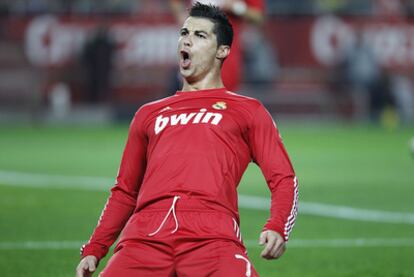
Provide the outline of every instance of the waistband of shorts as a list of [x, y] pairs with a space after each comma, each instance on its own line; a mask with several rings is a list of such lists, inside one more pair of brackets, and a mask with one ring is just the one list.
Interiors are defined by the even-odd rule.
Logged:
[[[191, 197], [184, 195], [176, 195], [180, 197], [175, 204], [175, 210], [178, 212], [197, 212], [216, 213], [218, 212], [223, 213], [235, 218], [235, 216], [229, 211], [223, 207], [212, 202], [207, 201], [199, 198]], [[136, 212], [142, 212], [147, 213], [168, 211], [171, 207], [175, 196], [171, 196], [152, 202]]]

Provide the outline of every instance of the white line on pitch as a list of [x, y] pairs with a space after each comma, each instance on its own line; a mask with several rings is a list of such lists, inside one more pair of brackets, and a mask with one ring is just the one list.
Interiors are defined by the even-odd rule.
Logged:
[[114, 182], [114, 179], [102, 177], [73, 176], [65, 176], [53, 175], [34, 173], [28, 173], [8, 171], [0, 171], [0, 182], [2, 185], [22, 187], [45, 188], [70, 189], [95, 190], [100, 191], [108, 191], [108, 190]]
[[[342, 206], [311, 202], [299, 201], [299, 214], [303, 214], [327, 217], [353, 220], [375, 222], [391, 223], [414, 224], [414, 213], [391, 212], [387, 211], [373, 210], [364, 209]], [[270, 204], [270, 200], [266, 198], [255, 196], [239, 195], [239, 207], [261, 210], [269, 210]]]
[[[38, 188], [75, 189], [99, 191], [108, 191], [115, 181], [111, 178], [99, 177], [73, 176], [66, 176], [52, 175], [33, 173], [26, 173], [7, 171], [0, 171], [0, 184], [10, 186]], [[299, 213], [302, 214], [312, 215], [335, 218], [373, 222], [410, 224], [414, 224], [414, 213], [406, 213], [364, 209], [311, 202], [299, 201]], [[256, 196], [239, 195], [239, 207], [243, 208], [259, 210], [269, 210], [270, 202], [268, 198]]]
[[[369, 247], [414, 247], [414, 238], [403, 238], [399, 239], [379, 238], [374, 239], [364, 238], [357, 238], [355, 239], [292, 239], [288, 244], [288, 248], [340, 248], [344, 247], [348, 248]], [[65, 250], [80, 249], [81, 245], [85, 243], [85, 241], [24, 241], [22, 242], [0, 242], [0, 251], [3, 250]], [[248, 240], [244, 242], [247, 248], [259, 248], [263, 247], [258, 244], [258, 241], [252, 240]]]
[[[318, 248], [322, 248], [361, 247], [414, 247], [414, 238], [403, 238], [399, 239], [381, 238], [372, 239], [364, 238], [358, 238], [354, 239], [297, 239], [293, 239], [288, 242], [288, 248], [309, 248], [313, 247]], [[244, 242], [247, 247], [263, 247], [258, 245], [258, 241], [250, 240]]]
[[25, 249], [38, 250], [43, 250], [47, 249], [51, 250], [80, 249], [80, 247], [86, 242], [78, 241], [24, 241], [22, 242], [0, 242], [0, 250], [21, 250]]

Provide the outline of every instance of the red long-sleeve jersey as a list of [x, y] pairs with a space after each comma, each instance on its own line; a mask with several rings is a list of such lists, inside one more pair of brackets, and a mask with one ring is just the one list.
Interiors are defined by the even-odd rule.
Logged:
[[261, 103], [255, 99], [235, 94], [223, 88], [186, 92], [178, 92], [173, 96], [142, 106], [137, 112], [131, 124], [117, 179], [97, 226], [89, 242], [83, 247], [82, 256], [93, 255], [101, 260], [126, 224], [135, 224], [131, 221], [127, 223], [131, 215], [140, 211], [165, 199], [184, 194], [201, 201], [210, 209], [228, 213], [239, 221], [237, 187], [246, 168], [251, 161], [257, 163], [261, 169], [271, 193], [271, 202], [270, 217], [263, 228], [279, 232], [286, 241], [294, 224], [297, 211], [297, 201], [298, 187], [295, 174], [275, 124], [270, 115]]

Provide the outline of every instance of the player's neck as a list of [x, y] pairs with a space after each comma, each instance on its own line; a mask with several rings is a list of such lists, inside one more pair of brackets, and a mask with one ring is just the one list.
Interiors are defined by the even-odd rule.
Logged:
[[215, 84], [210, 84], [194, 83], [192, 84], [184, 83], [182, 90], [183, 91], [195, 91], [202, 90], [219, 88], [223, 88], [224, 86], [222, 82], [219, 82]]
[[184, 78], [183, 80], [183, 84], [182, 91], [195, 91], [208, 89], [223, 88], [224, 86], [220, 75], [218, 74], [219, 75], [208, 76], [208, 75], [203, 78], [199, 80], [190, 82]]

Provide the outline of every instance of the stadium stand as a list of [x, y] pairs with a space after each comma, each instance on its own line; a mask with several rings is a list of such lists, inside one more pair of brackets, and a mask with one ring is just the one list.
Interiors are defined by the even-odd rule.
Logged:
[[[24, 0], [0, 4], [0, 81], [0, 99], [3, 112], [8, 106], [16, 110], [43, 110], [50, 101], [49, 94], [57, 84], [64, 84], [70, 92], [70, 100], [74, 107], [87, 104], [88, 88], [84, 66], [81, 62], [82, 49], [94, 29], [106, 23], [114, 36], [117, 46], [112, 76], [111, 91], [107, 99], [95, 105], [111, 105], [127, 117], [141, 104], [168, 95], [170, 73], [175, 63], [175, 24], [165, 1], [94, 1], [90, 0], [68, 1], [34, 1]], [[381, 64], [391, 75], [408, 72], [414, 65], [414, 61], [408, 57], [386, 56], [392, 50], [375, 46], [374, 41], [382, 40], [393, 44], [392, 37], [376, 27], [382, 24], [397, 32], [408, 32], [412, 25], [411, 14], [413, 1], [401, 1], [403, 13], [387, 12], [380, 0], [348, 1], [335, 0], [291, 1], [267, 1], [268, 20], [262, 30], [264, 39], [276, 58], [266, 60], [274, 76], [264, 82], [250, 80], [247, 74], [240, 92], [260, 98], [271, 111], [290, 116], [308, 116], [350, 119], [359, 119], [369, 112], [369, 104], [366, 94], [356, 93], [348, 83], [345, 93], [339, 94], [332, 82], [332, 76], [340, 60], [351, 47], [357, 32], [363, 32], [381, 59]], [[254, 51], [250, 51], [250, 63], [256, 59]], [[406, 53], [403, 51], [393, 51], [393, 53]]]

